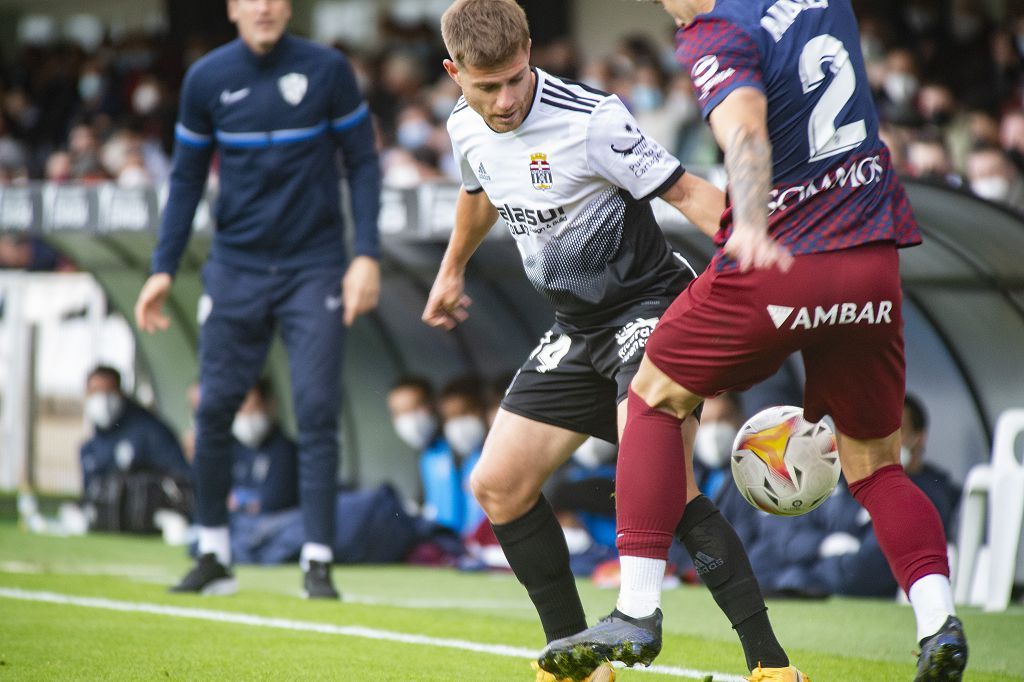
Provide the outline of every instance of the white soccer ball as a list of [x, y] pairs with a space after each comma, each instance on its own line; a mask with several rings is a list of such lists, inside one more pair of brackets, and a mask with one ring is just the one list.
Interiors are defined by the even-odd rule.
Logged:
[[831, 428], [825, 422], [811, 423], [805, 420], [802, 408], [791, 406], [775, 406], [757, 413], [744, 424], [734, 441], [731, 465], [734, 481], [744, 498], [756, 508], [775, 515], [796, 516], [809, 512], [824, 502], [835, 488], [841, 473], [835, 437]]

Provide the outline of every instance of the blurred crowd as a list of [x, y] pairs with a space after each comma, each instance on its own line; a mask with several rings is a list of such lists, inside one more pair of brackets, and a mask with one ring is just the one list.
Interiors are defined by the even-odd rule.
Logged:
[[[978, 0], [954, 0], [951, 13], [940, 3], [914, 0], [870, 10], [867, 3], [858, 3], [867, 69], [883, 122], [882, 131], [901, 173], [952, 185], [1024, 211], [1024, 7], [1014, 16], [995, 21]], [[0, 82], [0, 184], [39, 179], [54, 181], [112, 181], [128, 186], [167, 181], [179, 85], [186, 68], [214, 45], [199, 40], [173, 41], [166, 36], [139, 33], [106, 40], [90, 52], [71, 43], [22, 47], [3, 60]], [[388, 186], [400, 188], [437, 180], [458, 180], [444, 124], [460, 93], [439, 67], [445, 55], [435, 25], [387, 22], [376, 50], [355, 50], [338, 45], [350, 58], [376, 118]], [[576, 43], [567, 38], [533, 46], [536, 66], [619, 95], [650, 133], [692, 167], [718, 163], [720, 154], [701, 121], [689, 81], [674, 60], [671, 26], [660, 35], [626, 37], [598, 58], [585, 58]]]

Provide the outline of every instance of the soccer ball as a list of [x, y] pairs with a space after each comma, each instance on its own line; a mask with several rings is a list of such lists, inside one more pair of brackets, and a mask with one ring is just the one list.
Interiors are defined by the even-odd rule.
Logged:
[[841, 472], [835, 437], [830, 427], [823, 422], [811, 423], [805, 420], [802, 408], [791, 406], [775, 406], [757, 413], [744, 424], [734, 441], [731, 467], [735, 484], [745, 499], [756, 508], [779, 516], [797, 516], [813, 510], [830, 496], [838, 481]]

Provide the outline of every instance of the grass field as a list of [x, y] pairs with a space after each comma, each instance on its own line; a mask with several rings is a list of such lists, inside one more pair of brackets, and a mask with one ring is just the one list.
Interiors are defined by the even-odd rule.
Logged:
[[[239, 595], [209, 598], [169, 595], [164, 588], [188, 568], [183, 552], [151, 539], [105, 536], [66, 539], [26, 534], [10, 518], [0, 521], [0, 680], [241, 680], [532, 681], [527, 657], [544, 644], [528, 597], [512, 576], [405, 567], [339, 567], [334, 575], [346, 598], [342, 604], [299, 600], [299, 572], [295, 566], [269, 568], [241, 567]], [[910, 681], [914, 674], [912, 610], [888, 601], [834, 599], [815, 603], [773, 602], [769, 605], [779, 636], [795, 662], [818, 682]], [[692, 679], [738, 680], [744, 672], [740, 648], [726, 621], [703, 588], [686, 587], [665, 593], [665, 646], [655, 671], [624, 670], [618, 680], [628, 682]], [[987, 682], [1024, 679], [1024, 609], [1019, 606], [1004, 614], [984, 614], [969, 608], [962, 615], [970, 639], [971, 659], [966, 681]], [[600, 617], [612, 607], [615, 595], [582, 581], [580, 588], [590, 619]]]

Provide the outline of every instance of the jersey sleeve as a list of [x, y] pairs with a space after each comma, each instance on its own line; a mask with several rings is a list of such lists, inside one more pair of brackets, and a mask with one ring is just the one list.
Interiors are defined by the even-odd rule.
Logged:
[[474, 194], [481, 192], [483, 188], [472, 167], [461, 151], [452, 133], [452, 123], [449, 119], [448, 127], [451, 140], [453, 154], [456, 164], [459, 169], [463, 186], [467, 193]]
[[663, 193], [683, 175], [684, 171], [679, 161], [660, 144], [642, 132], [636, 120], [617, 97], [609, 97], [597, 105], [590, 116], [586, 145], [587, 160], [592, 171], [613, 185], [625, 189], [636, 199], [642, 201], [649, 200]]
[[330, 118], [332, 130], [336, 133], [342, 133], [357, 128], [361, 123], [370, 121], [370, 113], [368, 105], [364, 100], [360, 91], [353, 71], [348, 61], [339, 53], [335, 53], [330, 61], [331, 74], [333, 85], [333, 91], [331, 97]]
[[731, 22], [716, 18], [697, 21], [677, 33], [677, 59], [690, 75], [696, 98], [705, 118], [733, 91], [741, 87], [752, 87], [764, 92], [760, 49], [749, 34]]
[[351, 66], [341, 53], [334, 53], [330, 62], [333, 90], [331, 94], [330, 123], [336, 143], [341, 150], [346, 173], [345, 178], [350, 190], [350, 201], [355, 231], [353, 243], [356, 256], [367, 256], [375, 259], [379, 258], [379, 231], [378, 227], [382, 176], [369, 107], [363, 98]]
[[210, 162], [214, 147], [214, 124], [208, 103], [208, 88], [199, 69], [194, 66], [186, 75], [181, 94], [178, 120], [175, 131], [175, 143], [167, 204], [162, 215], [158, 239], [152, 257], [152, 272], [175, 274], [190, 237], [195, 211], [204, 193]]

